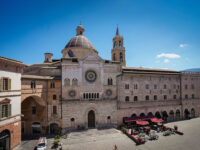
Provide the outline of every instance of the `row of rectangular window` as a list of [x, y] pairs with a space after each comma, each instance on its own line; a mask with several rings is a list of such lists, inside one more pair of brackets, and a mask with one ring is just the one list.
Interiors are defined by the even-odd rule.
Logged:
[[[193, 84], [191, 84], [191, 89], [194, 89], [195, 88]], [[186, 83], [185, 88], [186, 89], [188, 89], [188, 85]]]
[[[133, 100], [136, 101], [138, 101], [138, 96], [134, 96]], [[145, 98], [145, 100], [150, 100], [149, 95], [146, 95]], [[163, 99], [166, 100], [167, 100], [167, 95], [163, 95]], [[125, 101], [129, 101], [129, 96], [126, 96], [125, 99]], [[155, 96], [154, 94], [154, 100], [157, 100], [158, 99], [156, 94]], [[173, 99], [176, 99], [178, 97], [175, 95], [173, 95]]]
[[83, 93], [83, 98], [86, 99], [99, 99], [99, 93]]
[[[133, 87], [133, 89], [138, 89], [138, 85], [136, 84], [134, 84]], [[129, 84], [125, 84], [125, 89], [129, 89]], [[149, 89], [150, 88], [148, 83], [147, 85], [146, 83], [145, 88], [145, 89]], [[179, 84], [178, 86], [174, 84], [173, 87], [175, 90], [177, 86], [179, 90]], [[167, 85], [165, 83], [163, 86], [164, 89], [167, 89]], [[155, 83], [153, 87], [155, 88], [153, 89], [157, 89], [157, 85]]]

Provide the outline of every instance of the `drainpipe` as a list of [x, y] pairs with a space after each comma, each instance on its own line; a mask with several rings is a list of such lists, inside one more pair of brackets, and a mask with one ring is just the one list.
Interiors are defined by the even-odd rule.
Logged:
[[180, 98], [181, 112], [181, 113], [182, 120], [184, 115], [183, 114], [183, 108], [182, 95], [182, 74], [180, 72]]

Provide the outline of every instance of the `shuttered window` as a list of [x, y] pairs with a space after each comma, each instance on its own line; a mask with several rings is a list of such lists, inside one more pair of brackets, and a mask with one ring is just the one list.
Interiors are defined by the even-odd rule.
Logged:
[[0, 91], [4, 91], [11, 90], [11, 79], [7, 78], [1, 78], [0, 81]]
[[11, 116], [11, 104], [6, 104], [8, 105], [0, 105], [0, 118], [2, 118]]

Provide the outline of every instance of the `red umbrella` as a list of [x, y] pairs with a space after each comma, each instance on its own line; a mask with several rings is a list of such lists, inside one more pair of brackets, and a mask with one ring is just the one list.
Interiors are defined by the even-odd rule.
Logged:
[[162, 119], [152, 118], [151, 121], [156, 123], [160, 123], [164, 121]]
[[136, 124], [141, 125], [148, 125], [150, 123], [147, 121], [136, 121]]

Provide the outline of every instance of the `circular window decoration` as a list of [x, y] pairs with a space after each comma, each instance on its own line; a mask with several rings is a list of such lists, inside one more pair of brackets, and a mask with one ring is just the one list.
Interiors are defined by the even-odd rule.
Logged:
[[75, 90], [70, 90], [72, 91], [69, 91], [68, 95], [71, 97], [75, 97], [76, 95], [76, 94]]
[[96, 72], [91, 70], [87, 70], [89, 71], [86, 71], [85, 75], [85, 79], [89, 82], [94, 82], [96, 80], [97, 76]]
[[107, 96], [111, 96], [112, 94], [112, 90], [108, 89], [107, 91], [106, 89], [106, 94]]

